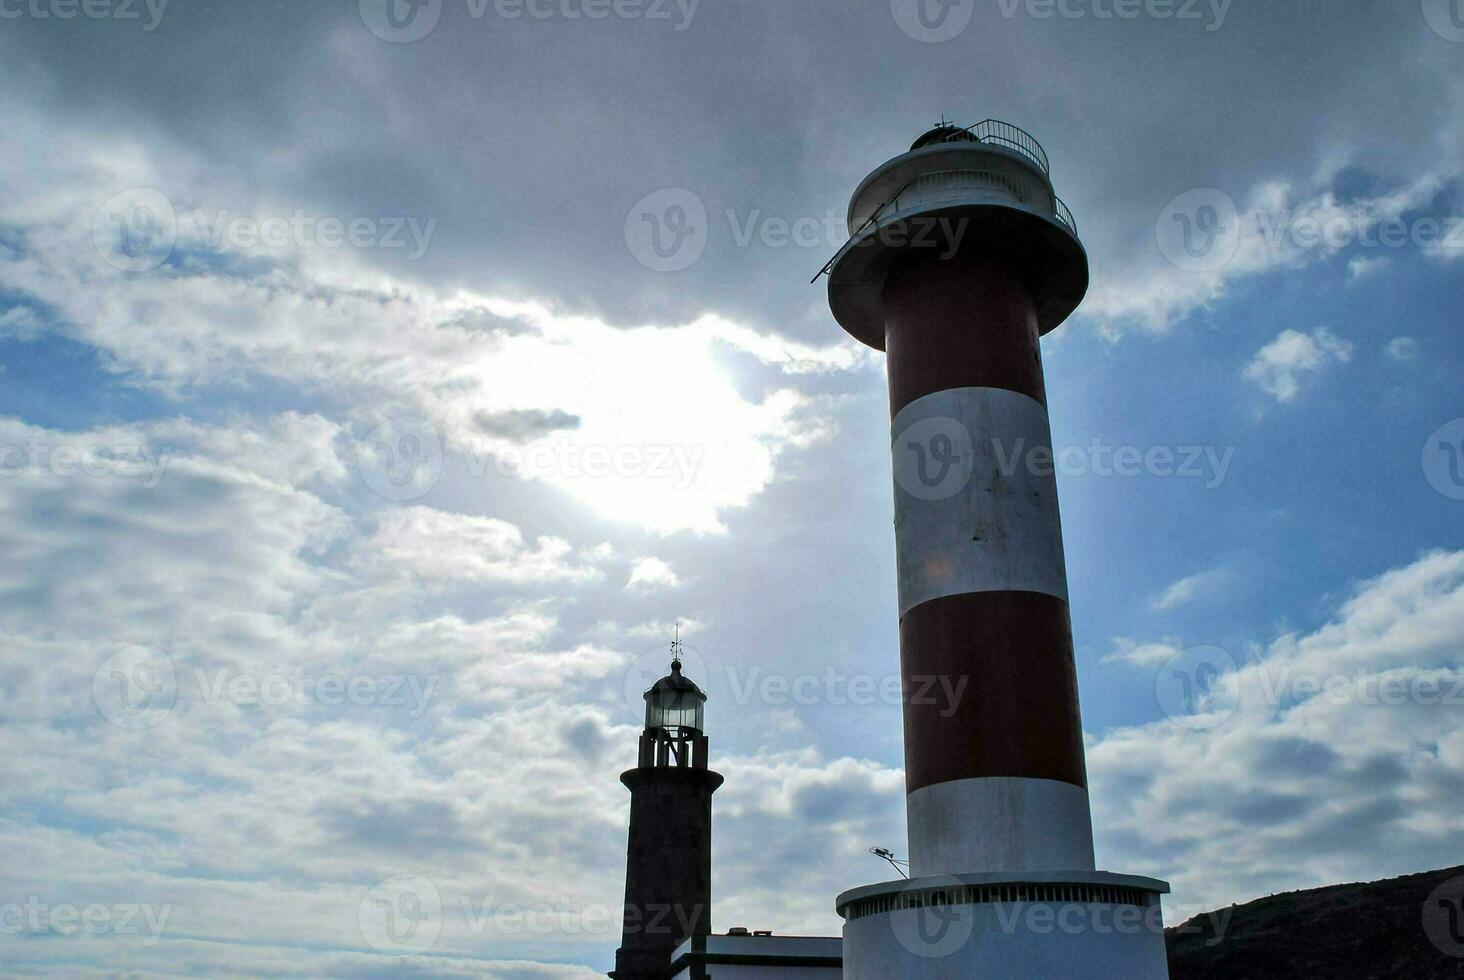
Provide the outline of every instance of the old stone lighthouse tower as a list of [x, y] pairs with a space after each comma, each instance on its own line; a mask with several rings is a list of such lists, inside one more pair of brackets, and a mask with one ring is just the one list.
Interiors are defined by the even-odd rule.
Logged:
[[708, 768], [708, 740], [704, 731], [706, 695], [682, 671], [679, 643], [673, 643], [671, 671], [645, 692], [645, 726], [639, 742], [638, 765], [620, 776], [632, 795], [625, 893], [625, 915], [621, 945], [617, 952], [613, 980], [663, 980], [670, 969], [673, 951], [690, 937], [710, 934], [711, 799], [724, 777]]

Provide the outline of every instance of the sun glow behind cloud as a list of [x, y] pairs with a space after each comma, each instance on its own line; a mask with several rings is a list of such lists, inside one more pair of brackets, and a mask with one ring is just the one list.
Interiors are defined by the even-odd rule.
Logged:
[[[533, 327], [501, 336], [498, 346], [467, 369], [478, 390], [442, 410], [458, 419], [453, 426], [471, 455], [491, 455], [499, 470], [556, 485], [600, 515], [667, 533], [685, 529], [708, 534], [724, 530], [719, 511], [744, 506], [773, 480], [776, 457], [790, 447], [805, 446], [830, 434], [829, 423], [815, 400], [781, 384], [783, 375], [849, 367], [862, 356], [847, 345], [815, 350], [779, 342], [709, 316], [686, 326], [617, 329], [584, 317], [557, 317], [541, 306], [477, 298], [476, 307]], [[514, 440], [475, 430], [463, 413], [482, 415], [513, 409], [573, 419], [575, 423]], [[774, 368], [760, 395], [746, 396], [729, 362], [738, 355], [750, 356], [757, 369]]]

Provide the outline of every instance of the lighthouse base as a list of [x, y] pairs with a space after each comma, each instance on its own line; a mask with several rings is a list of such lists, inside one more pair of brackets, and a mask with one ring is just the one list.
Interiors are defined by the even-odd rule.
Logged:
[[1045, 980], [1167, 980], [1168, 975], [1160, 898], [1169, 885], [1153, 879], [1100, 872], [1021, 873], [926, 877], [863, 887], [840, 895], [837, 908], [843, 919], [844, 980], [971, 980], [975, 978]]

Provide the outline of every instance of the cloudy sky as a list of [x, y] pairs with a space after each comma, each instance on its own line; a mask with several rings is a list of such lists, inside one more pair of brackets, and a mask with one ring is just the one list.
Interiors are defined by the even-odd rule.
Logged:
[[[836, 892], [887, 876], [868, 846], [904, 847], [891, 487], [883, 361], [845, 338], [810, 278], [843, 241], [838, 219], [857, 180], [940, 118], [1013, 120], [1042, 140], [1093, 260], [1094, 286], [1079, 313], [1045, 342], [1100, 866], [1172, 881], [1171, 918], [1281, 890], [1460, 864], [1464, 789], [1464, 339], [1464, 12], [1456, 1], [916, 0], [320, 0], [0, 0], [0, 727], [0, 955], [8, 972], [581, 978], [609, 968], [617, 941], [628, 796], [615, 777], [633, 762], [640, 702], [678, 619], [705, 687], [717, 769], [714, 925], [832, 934]], [[406, 939], [382, 927], [381, 901], [420, 899], [422, 929]]]

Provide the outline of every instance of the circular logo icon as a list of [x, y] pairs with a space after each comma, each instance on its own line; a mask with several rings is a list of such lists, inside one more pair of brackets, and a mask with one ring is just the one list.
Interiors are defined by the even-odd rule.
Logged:
[[97, 212], [93, 219], [92, 234], [94, 246], [105, 261], [123, 271], [137, 273], [151, 271], [164, 264], [173, 253], [177, 236], [177, 222], [175, 210], [169, 198], [160, 191], [149, 188], [134, 188], [111, 197]]
[[94, 674], [92, 689], [93, 699], [99, 713], [114, 725], [127, 730], [144, 730], [158, 725], [168, 717], [176, 701], [176, 672], [171, 657], [159, 650], [146, 646], [130, 646], [114, 653], [103, 662]]
[[692, 266], [703, 256], [709, 240], [709, 221], [704, 203], [695, 193], [683, 188], [668, 188], [651, 193], [637, 202], [626, 218], [624, 236], [631, 255], [645, 268], [658, 272], [677, 272]]
[[[623, 699], [630, 716], [638, 723], [644, 719], [645, 711], [644, 693], [658, 680], [670, 673], [672, 655], [668, 644], [659, 646], [638, 656], [626, 670], [623, 680]], [[683, 675], [697, 684], [705, 693], [710, 680], [710, 674], [704, 660], [695, 649], [687, 647], [683, 642], [680, 652]]]
[[958, 895], [963, 889], [961, 882], [950, 876], [934, 876], [914, 879], [904, 888], [904, 893], [911, 896], [910, 908], [894, 912], [890, 916], [891, 926], [896, 939], [904, 949], [917, 956], [928, 959], [944, 958], [959, 952], [969, 941], [975, 925], [975, 907], [968, 903], [946, 904], [936, 900], [943, 897], [948, 901], [953, 893]]
[[1433, 890], [1425, 902], [1422, 912], [1422, 923], [1425, 934], [1433, 945], [1447, 956], [1464, 959], [1464, 876], [1456, 876], [1446, 881]]
[[1227, 264], [1234, 256], [1239, 246], [1241, 232], [1239, 211], [1233, 199], [1226, 192], [1213, 188], [1205, 188], [1186, 192], [1173, 199], [1161, 212], [1156, 225], [1156, 237], [1160, 250], [1169, 262], [1180, 269], [1196, 272], [1213, 271]]
[[974, 449], [970, 431], [964, 423], [954, 418], [941, 416], [925, 419], [911, 424], [895, 436], [892, 444], [894, 477], [898, 488], [919, 499], [930, 501], [949, 499], [959, 493], [968, 485], [974, 470]]
[[1196, 730], [1210, 729], [1223, 724], [1238, 707], [1237, 664], [1228, 652], [1218, 647], [1202, 646], [1188, 649], [1171, 658], [1161, 669], [1155, 683], [1156, 698], [1160, 707], [1173, 722], [1183, 727]]
[[1464, 0], [1423, 0], [1423, 9], [1424, 15], [1431, 29], [1442, 38], [1455, 43], [1464, 43]]
[[1464, 501], [1464, 417], [1447, 423], [1432, 434], [1425, 444], [1422, 457], [1423, 469], [1426, 479], [1437, 492], [1451, 500]]
[[443, 0], [359, 0], [359, 9], [363, 22], [378, 38], [393, 43], [411, 43], [422, 39], [432, 32], [438, 24], [442, 11]]
[[362, 936], [373, 949], [385, 954], [424, 953], [434, 948], [442, 929], [443, 913], [440, 895], [434, 883], [425, 877], [413, 874], [400, 874], [383, 880], [372, 887], [361, 902], [358, 911], [358, 922]]
[[890, 0], [891, 11], [896, 23], [905, 34], [915, 40], [926, 43], [939, 43], [951, 40], [962, 34], [970, 25], [975, 7], [975, 0]]
[[425, 418], [410, 416], [388, 420], [374, 429], [359, 449], [357, 464], [363, 480], [372, 491], [387, 500], [402, 502], [419, 499], [431, 491], [441, 478], [443, 467], [443, 444], [436, 428]]

